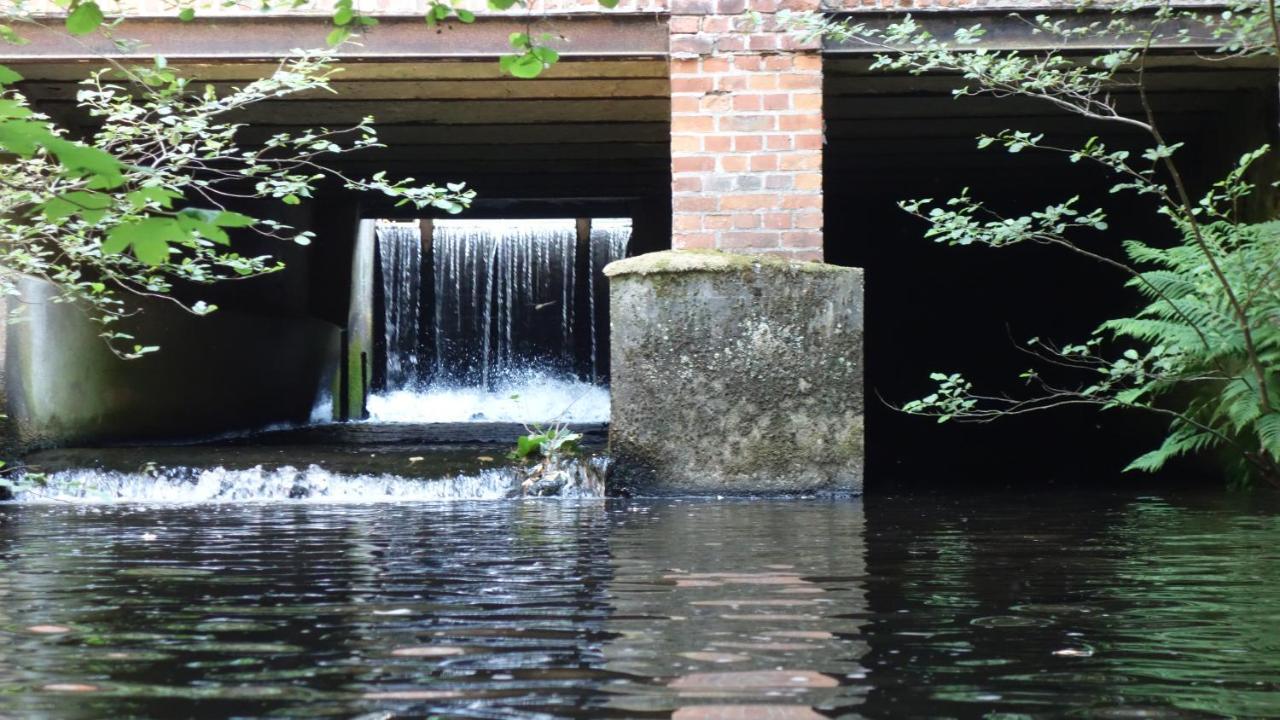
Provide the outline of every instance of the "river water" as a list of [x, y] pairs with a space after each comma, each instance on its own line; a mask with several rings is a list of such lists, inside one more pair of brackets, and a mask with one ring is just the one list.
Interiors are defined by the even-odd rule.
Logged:
[[581, 718], [1056, 718], [1280, 717], [1280, 507], [1268, 498], [1179, 494], [1060, 492], [1054, 494], [888, 497], [843, 501], [755, 501], [525, 500], [369, 503], [24, 504], [0, 506], [0, 717], [9, 718]]

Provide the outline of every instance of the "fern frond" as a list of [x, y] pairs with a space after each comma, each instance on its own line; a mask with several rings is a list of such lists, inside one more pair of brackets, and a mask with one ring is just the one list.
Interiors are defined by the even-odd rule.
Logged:
[[1261, 398], [1255, 382], [1244, 376], [1225, 382], [1220, 396], [1219, 411], [1216, 415], [1223, 418], [1239, 433], [1262, 415]]
[[1190, 280], [1187, 275], [1169, 270], [1153, 270], [1141, 273], [1138, 277], [1131, 279], [1127, 284], [1145, 296], [1152, 299], [1179, 298], [1197, 293], [1198, 285]]
[[1179, 423], [1177, 427], [1167, 436], [1161, 446], [1138, 457], [1125, 467], [1125, 471], [1155, 472], [1161, 469], [1171, 460], [1179, 456], [1203, 451], [1220, 444], [1221, 439], [1217, 434], [1200, 429], [1185, 423]]
[[1275, 460], [1280, 461], [1280, 413], [1272, 412], [1257, 418], [1254, 425], [1261, 448]]

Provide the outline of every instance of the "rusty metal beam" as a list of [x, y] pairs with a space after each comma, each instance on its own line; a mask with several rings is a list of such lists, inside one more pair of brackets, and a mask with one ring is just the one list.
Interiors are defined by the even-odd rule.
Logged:
[[[360, 45], [346, 45], [339, 54], [350, 61], [486, 60], [509, 52], [508, 37], [513, 32], [549, 33], [553, 39], [548, 43], [569, 59], [618, 59], [665, 58], [668, 53], [667, 15], [658, 13], [549, 14], [533, 19], [531, 27], [520, 17], [481, 16], [472, 24], [452, 23], [432, 30], [417, 16], [385, 16], [362, 37]], [[22, 29], [30, 42], [23, 46], [0, 44], [0, 63], [91, 61], [98, 58], [143, 59], [159, 54], [175, 62], [204, 62], [223, 63], [269, 61], [286, 55], [295, 48], [320, 48], [332, 25], [324, 16], [269, 16], [203, 17], [187, 24], [173, 17], [143, 17], [126, 19], [113, 31], [116, 38], [138, 41], [124, 50], [102, 35], [72, 38], [54, 22], [47, 28], [33, 26]], [[1106, 10], [1028, 9], [1020, 16], [1005, 10], [948, 8], [943, 10], [915, 10], [911, 14], [922, 27], [938, 37], [949, 38], [958, 29], [980, 24], [987, 30], [981, 46], [996, 50], [1042, 50], [1048, 47], [1081, 52], [1104, 50], [1125, 44], [1095, 36], [1060, 42], [1034, 32], [1027, 18], [1041, 13], [1075, 26], [1108, 19]], [[1218, 44], [1200, 26], [1190, 42], [1167, 41], [1158, 50], [1173, 53], [1205, 52]], [[874, 54], [877, 49], [857, 42], [825, 42], [823, 53], [832, 58], [858, 58]], [[903, 18], [904, 12], [876, 10], [838, 14], [873, 27], [884, 27]], [[1208, 16], [1225, 8], [1208, 4], [1198, 9]]]
[[[370, 60], [489, 59], [511, 52], [507, 41], [512, 32], [550, 33], [549, 44], [567, 58], [636, 58], [665, 56], [669, 45], [665, 15], [619, 13], [596, 15], [552, 15], [535, 18], [528, 24], [524, 18], [487, 16], [477, 18], [473, 24], [452, 23], [433, 29], [427, 27], [420, 16], [387, 16], [362, 36], [359, 45], [345, 44], [338, 55], [351, 61]], [[207, 17], [188, 22], [166, 17], [128, 18], [112, 31], [115, 38], [136, 41], [136, 47], [121, 48], [100, 34], [75, 39], [52, 23], [50, 27], [23, 27], [26, 45], [0, 44], [0, 62], [10, 63], [91, 60], [100, 58], [145, 59], [159, 54], [178, 62], [270, 60], [288, 55], [295, 48], [322, 48], [332, 26], [327, 18], [312, 16], [257, 16], [249, 17]]]
[[[1027, 8], [1018, 12], [978, 8], [914, 9], [909, 13], [921, 28], [942, 39], [952, 38], [957, 30], [979, 24], [987, 31], [978, 47], [999, 51], [1057, 49], [1065, 51], [1087, 52], [1127, 47], [1132, 43], [1095, 34], [1063, 41], [1035, 32], [1030, 20], [1039, 15], [1062, 21], [1069, 27], [1082, 27], [1094, 22], [1105, 23], [1114, 16], [1106, 10], [1096, 9], [1078, 10], [1072, 5], [1057, 8]], [[1222, 43], [1213, 39], [1204, 24], [1187, 24], [1193, 36], [1189, 42], [1180, 42], [1171, 38], [1156, 44], [1156, 50], [1174, 52], [1210, 52]], [[900, 21], [907, 13], [901, 10], [889, 11], [856, 11], [834, 15], [873, 28], [883, 28]], [[861, 42], [828, 42], [824, 43], [823, 54], [830, 56], [866, 56], [880, 51]], [[1193, 9], [1207, 16], [1228, 9], [1225, 4], [1207, 4]], [[1145, 26], [1149, 13], [1133, 14], [1133, 22], [1139, 27]]]

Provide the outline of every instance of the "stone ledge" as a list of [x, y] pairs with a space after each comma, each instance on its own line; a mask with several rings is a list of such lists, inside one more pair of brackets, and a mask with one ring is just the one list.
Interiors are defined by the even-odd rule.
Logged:
[[753, 254], [733, 253], [716, 250], [669, 250], [640, 255], [610, 263], [602, 270], [606, 277], [616, 277], [630, 275], [648, 275], [668, 273], [683, 273], [704, 272], [708, 273], [778, 271], [798, 273], [833, 274], [858, 273], [859, 269], [826, 264], [818, 262], [792, 260], [776, 254]]

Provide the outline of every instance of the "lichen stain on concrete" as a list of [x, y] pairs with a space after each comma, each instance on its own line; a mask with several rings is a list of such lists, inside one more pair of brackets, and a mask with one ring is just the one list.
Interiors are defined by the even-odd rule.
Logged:
[[610, 265], [613, 342], [613, 411], [611, 442], [618, 482], [639, 492], [706, 494], [760, 494], [857, 493], [862, 487], [862, 283], [861, 270], [715, 252], [673, 251], [631, 258]]

